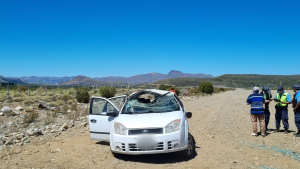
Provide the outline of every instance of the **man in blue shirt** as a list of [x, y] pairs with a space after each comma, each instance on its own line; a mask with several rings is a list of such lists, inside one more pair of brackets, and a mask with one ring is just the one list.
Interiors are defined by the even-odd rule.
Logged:
[[285, 129], [284, 133], [287, 134], [289, 133], [288, 128], [289, 130], [288, 115], [288, 103], [289, 105], [292, 101], [291, 100], [291, 95], [286, 92], [285, 92], [283, 87], [281, 86], [280, 85], [277, 89], [277, 94], [274, 99], [277, 103], [275, 107], [276, 111], [275, 115], [276, 125], [276, 132], [279, 132], [280, 124], [281, 119]]
[[257, 119], [259, 120], [260, 124], [260, 128], [261, 134], [263, 137], [266, 136], [265, 127], [265, 121], [264, 106], [265, 100], [262, 94], [259, 94], [259, 87], [256, 87], [256, 85], [253, 89], [253, 94], [249, 95], [246, 102], [247, 102], [247, 106], [251, 104], [250, 116], [252, 121], [253, 133], [250, 135], [255, 136], [257, 136]]
[[299, 85], [294, 85], [292, 86], [295, 93], [293, 98], [292, 101], [293, 106], [295, 115], [295, 123], [298, 130], [298, 131], [295, 135], [294, 133], [295, 137], [300, 137], [300, 94], [299, 89], [300, 89]]

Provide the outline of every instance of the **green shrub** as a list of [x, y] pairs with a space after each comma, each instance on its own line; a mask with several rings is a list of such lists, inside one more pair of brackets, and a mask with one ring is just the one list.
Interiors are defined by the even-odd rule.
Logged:
[[105, 86], [101, 88], [100, 87], [99, 93], [102, 97], [109, 98], [114, 97], [114, 96], [116, 92], [116, 88], [114, 87], [109, 87]]
[[87, 89], [85, 88], [77, 88], [76, 91], [76, 96], [77, 102], [82, 103], [89, 103], [90, 98], [90, 94], [89, 94]]
[[199, 86], [198, 91], [202, 93], [210, 94], [213, 93], [214, 89], [212, 83], [208, 81], [206, 81], [202, 82]]
[[170, 91], [172, 87], [173, 88], [174, 88], [175, 91], [178, 96], [180, 92], [178, 88], [170, 85], [159, 85], [158, 88], [160, 90], [165, 90]]
[[26, 85], [22, 85], [18, 88], [20, 88], [20, 92], [26, 92], [27, 89], [28, 91], [28, 87], [24, 86]]
[[71, 100], [69, 100], [68, 99], [67, 104], [71, 104], [70, 105], [75, 101]]

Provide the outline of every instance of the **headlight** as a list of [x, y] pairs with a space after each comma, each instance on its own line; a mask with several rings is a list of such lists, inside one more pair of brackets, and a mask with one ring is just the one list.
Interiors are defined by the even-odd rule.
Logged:
[[115, 134], [126, 135], [127, 134], [127, 130], [126, 127], [121, 124], [122, 123], [115, 122], [114, 125], [114, 132]]
[[177, 119], [168, 124], [165, 128], [166, 133], [169, 133], [174, 132], [180, 130], [181, 126], [181, 119]]

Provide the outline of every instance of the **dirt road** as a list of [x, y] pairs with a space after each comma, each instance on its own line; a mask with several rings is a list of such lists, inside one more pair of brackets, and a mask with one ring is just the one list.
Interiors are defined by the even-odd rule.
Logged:
[[[110, 152], [109, 146], [105, 144], [90, 140], [89, 136], [89, 132], [83, 129], [70, 129], [56, 137], [39, 136], [33, 141], [23, 147], [6, 148], [0, 151], [0, 168], [106, 168], [200, 168], [286, 168], [300, 168], [300, 138], [296, 138], [292, 135], [296, 130], [294, 122], [294, 115], [290, 106], [289, 110], [290, 134], [269, 132], [267, 137], [260, 136], [256, 137], [251, 136], [252, 130], [249, 109], [245, 102], [247, 97], [252, 91], [236, 90], [205, 97], [195, 98], [186, 98], [182, 100], [185, 105], [187, 110], [193, 112], [193, 116], [190, 120], [190, 133], [194, 136], [197, 148], [195, 157], [188, 160], [182, 160], [175, 154], [148, 155], [136, 156], [123, 156], [116, 158]], [[275, 129], [274, 115], [275, 113], [275, 103], [270, 103], [271, 117], [269, 128]], [[287, 92], [292, 94], [292, 90]]]

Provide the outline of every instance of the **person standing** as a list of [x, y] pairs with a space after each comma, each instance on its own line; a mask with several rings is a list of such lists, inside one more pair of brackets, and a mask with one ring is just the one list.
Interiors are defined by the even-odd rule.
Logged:
[[277, 103], [275, 107], [276, 111], [275, 115], [276, 127], [276, 132], [279, 132], [280, 126], [281, 119], [284, 126], [284, 133], [287, 134], [289, 133], [288, 112], [288, 104], [292, 103], [291, 102], [291, 95], [286, 92], [285, 92], [283, 87], [281, 86], [280, 85], [277, 89], [277, 94], [275, 97]]
[[292, 100], [292, 104], [294, 109], [295, 119], [295, 124], [298, 130], [298, 132], [294, 134], [296, 138], [297, 137], [300, 137], [300, 94], [299, 89], [300, 89], [299, 85], [293, 85], [292, 87], [295, 93], [293, 96]]
[[264, 138], [266, 136], [265, 127], [265, 123], [264, 106], [265, 100], [262, 94], [259, 94], [259, 87], [256, 87], [256, 85], [253, 89], [253, 94], [249, 95], [246, 102], [247, 102], [247, 105], [251, 105], [250, 115], [252, 123], [253, 133], [250, 135], [255, 136], [257, 136], [257, 120], [258, 120], [260, 124], [260, 128], [261, 134]]
[[265, 100], [265, 107], [264, 111], [265, 117], [265, 123], [266, 131], [268, 131], [268, 126], [270, 119], [270, 115], [269, 104], [272, 100], [271, 101], [272, 96], [271, 91], [268, 86], [264, 86], [261, 93], [259, 94], [262, 94]]

